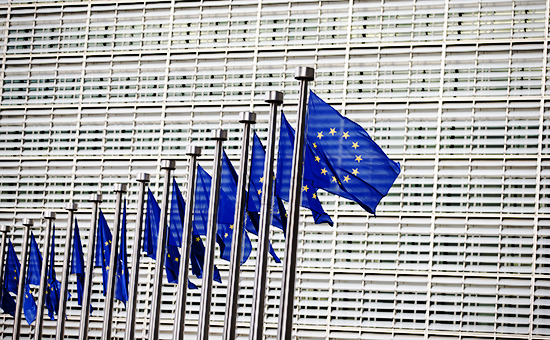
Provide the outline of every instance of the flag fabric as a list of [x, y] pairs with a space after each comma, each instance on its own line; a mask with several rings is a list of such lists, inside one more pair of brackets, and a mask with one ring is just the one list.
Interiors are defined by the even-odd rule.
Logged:
[[6, 289], [2, 287], [1, 294], [0, 309], [1, 307], [4, 312], [4, 313], [9, 314], [13, 317], [15, 316], [16, 303], [12, 296], [10, 294]]
[[195, 199], [193, 221], [193, 234], [196, 235], [206, 236], [207, 225], [208, 217], [208, 212], [210, 192], [211, 182], [211, 176], [198, 164], [197, 173], [197, 180], [195, 192]]
[[98, 229], [97, 234], [96, 247], [95, 266], [101, 266], [102, 270], [103, 288], [103, 295], [106, 296], [108, 281], [108, 275], [110, 263], [110, 255], [111, 251], [112, 235], [105, 218], [101, 210], [100, 210], [98, 222]]
[[[205, 252], [205, 248], [201, 238], [199, 235], [193, 235], [193, 238], [191, 247], [192, 247], [190, 256], [190, 260], [192, 268], [192, 273], [198, 278], [202, 278], [203, 269], [204, 265]], [[214, 273], [213, 280], [222, 283], [221, 276], [219, 271], [214, 264]]]
[[19, 261], [13, 245], [9, 239], [7, 255], [6, 258], [5, 270], [4, 287], [7, 291], [17, 294], [20, 268], [20, 263]]
[[[282, 112], [282, 119], [281, 123], [277, 164], [276, 190], [276, 195], [285, 201], [289, 201], [293, 155], [295, 132]], [[311, 171], [310, 162], [307, 156], [309, 151], [306, 144], [303, 174], [304, 174], [304, 180], [302, 184], [302, 193], [301, 206], [311, 210], [314, 220], [316, 224], [323, 223], [327, 223], [332, 226], [333, 223], [330, 217], [324, 210], [317, 196], [317, 188], [313, 186], [312, 180], [307, 180], [306, 174]]]
[[148, 193], [147, 208], [144, 234], [143, 251], [152, 259], [156, 260], [156, 252], [158, 235], [159, 231], [160, 217], [160, 208], [153, 194], [149, 188]]
[[33, 296], [30, 290], [30, 287], [28, 282], [29, 276], [27, 276], [27, 283], [25, 284], [23, 304], [23, 310], [25, 318], [28, 324], [29, 325], [30, 325], [36, 320], [37, 310], [37, 306]]
[[[304, 178], [312, 180], [314, 185], [327, 191], [338, 194], [342, 191], [348, 194], [350, 198], [367, 211], [374, 214], [377, 206], [380, 201], [389, 191], [400, 172], [400, 164], [390, 159], [361, 126], [342, 115], [312, 92], [310, 93], [308, 104], [307, 133], [307, 138], [313, 147], [314, 158], [313, 163], [317, 163], [317, 171], [312, 171], [310, 175], [304, 171]], [[338, 185], [340, 190], [331, 190]]]
[[73, 245], [72, 257], [71, 262], [71, 274], [76, 274], [77, 280], [77, 293], [78, 305], [82, 306], [82, 300], [84, 288], [84, 280], [85, 276], [84, 263], [84, 259], [81, 241], [78, 224], [75, 217], [75, 223]]
[[[59, 306], [61, 283], [56, 279], [56, 275], [54, 266], [55, 260], [55, 225], [52, 230], [52, 235], [50, 253], [49, 265], [47, 277], [47, 287], [46, 292], [45, 301], [48, 311], [48, 315], [52, 321], [54, 319], [54, 315], [58, 313]], [[67, 296], [70, 297], [70, 292]]]
[[124, 206], [123, 210], [121, 231], [120, 240], [120, 247], [119, 252], [117, 258], [118, 263], [117, 268], [117, 274], [115, 278], [115, 287], [114, 298], [122, 302], [126, 305], [129, 295], [128, 291], [129, 277], [127, 262], [127, 254], [126, 231], [126, 201], [124, 198]]
[[27, 284], [37, 285], [38, 287], [40, 284], [40, 280], [42, 263], [43, 259], [37, 243], [33, 233], [31, 231], [30, 243], [29, 260], [27, 276]]

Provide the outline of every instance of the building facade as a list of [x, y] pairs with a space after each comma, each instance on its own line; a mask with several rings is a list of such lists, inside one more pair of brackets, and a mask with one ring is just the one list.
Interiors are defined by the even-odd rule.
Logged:
[[[186, 191], [187, 161], [184, 152], [189, 142], [206, 147], [199, 163], [211, 173], [214, 143], [208, 140], [210, 129], [222, 127], [230, 131], [225, 151], [238, 167], [241, 130], [237, 112], [254, 110], [259, 116], [255, 129], [263, 140], [267, 136], [268, 105], [263, 101], [266, 90], [284, 91], [283, 111], [294, 124], [299, 86], [293, 75], [296, 66], [311, 66], [317, 71], [311, 90], [348, 117], [362, 125], [387, 154], [402, 165], [402, 173], [374, 216], [345, 200], [323, 192], [319, 197], [336, 225], [315, 225], [308, 211], [301, 212], [294, 331], [298, 339], [548, 339], [550, 335], [550, 163], [549, 4], [547, 0], [450, 0], [248, 1], [190, 2], [168, 1], [45, 1], [5, 0], [0, 2], [1, 91], [0, 114], [0, 224], [21, 226], [21, 218], [36, 218], [33, 230], [41, 246], [46, 222], [40, 218], [44, 210], [56, 210], [56, 267], [60, 276], [67, 215], [63, 208], [70, 199], [80, 204], [76, 217], [86, 246], [92, 205], [87, 200], [91, 192], [102, 192], [105, 198], [101, 206], [111, 225], [114, 216], [114, 183], [128, 183], [128, 245], [132, 249], [138, 186], [133, 177], [140, 172], [151, 173], [151, 189], [158, 199], [162, 190], [161, 159], [177, 159], [176, 182]], [[146, 339], [154, 263], [143, 256], [141, 263], [136, 335]], [[276, 336], [282, 265], [269, 262], [265, 338]], [[242, 268], [238, 335], [247, 338], [250, 315], [256, 251]], [[224, 283], [214, 285], [211, 328], [212, 338], [221, 338], [229, 263], [216, 258]], [[95, 269], [90, 339], [100, 339], [103, 301], [100, 268]], [[164, 283], [161, 322], [162, 339], [171, 337], [176, 285]], [[68, 303], [67, 338], [77, 337], [80, 309], [76, 301], [76, 280], [73, 274], [69, 287], [74, 296]], [[195, 339], [200, 291], [192, 291], [188, 297], [186, 336]], [[113, 337], [122, 338], [125, 325], [125, 308], [119, 302], [114, 312]], [[0, 315], [0, 337], [9, 339], [14, 319]], [[284, 236], [274, 228], [270, 236], [277, 254], [283, 256]], [[22, 227], [9, 232], [20, 255]], [[44, 338], [54, 338], [55, 322], [45, 321]], [[23, 335], [35, 332], [23, 322]]]

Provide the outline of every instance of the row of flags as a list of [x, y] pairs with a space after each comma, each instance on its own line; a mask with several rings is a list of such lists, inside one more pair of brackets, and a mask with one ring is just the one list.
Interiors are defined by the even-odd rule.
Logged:
[[[374, 214], [377, 205], [388, 192], [400, 172], [400, 165], [389, 158], [362, 127], [342, 115], [310, 91], [308, 106], [307, 135], [306, 133], [301, 206], [310, 210], [316, 224], [325, 223], [333, 226], [333, 221], [323, 208], [318, 196], [319, 189], [355, 201], [367, 211]], [[271, 224], [286, 233], [287, 216], [284, 203], [289, 201], [295, 133], [283, 112], [280, 130]], [[259, 219], [266, 152], [258, 136], [254, 133], [253, 140], [249, 184], [246, 201], [246, 217], [243, 235], [243, 248], [241, 264], [246, 262], [253, 250], [249, 234], [258, 235]], [[229, 262], [234, 223], [238, 176], [228, 156], [223, 152], [216, 241], [219, 246], [221, 258]], [[212, 177], [199, 164], [197, 172], [190, 261], [192, 272], [197, 278], [202, 278], [205, 253], [205, 247], [201, 237], [206, 235]], [[172, 188], [168, 241], [165, 253], [165, 268], [168, 282], [178, 284], [185, 204], [181, 191], [174, 179]], [[39, 285], [42, 258], [35, 239], [31, 233], [30, 249], [23, 307], [26, 320], [30, 325], [36, 318], [37, 307], [29, 285]], [[11, 293], [17, 294], [20, 265], [10, 240], [6, 257], [4, 285], [1, 290], [0, 307], [8, 314], [15, 314], [15, 304]], [[101, 209], [99, 213], [94, 266], [102, 268], [103, 294], [106, 296], [112, 238], [112, 234]], [[161, 210], [152, 192], [148, 190], [144, 233], [143, 252], [154, 261], [158, 258], [156, 254]], [[125, 304], [128, 300], [128, 275], [126, 229], [126, 202], [124, 201], [122, 220], [120, 249], [118, 253], [115, 286], [115, 298]], [[71, 263], [71, 273], [76, 275], [78, 305], [82, 305], [82, 297], [84, 288], [85, 266], [79, 229], [75, 218], [74, 238]], [[54, 230], [52, 238], [47, 280], [48, 288], [45, 302], [49, 317], [53, 320], [59, 304], [60, 282], [56, 280], [54, 265]], [[269, 251], [275, 262], [281, 262], [270, 243]], [[221, 276], [218, 269], [214, 266], [214, 280], [221, 283]], [[187, 281], [188, 286], [191, 290], [198, 288], [193, 282]]]

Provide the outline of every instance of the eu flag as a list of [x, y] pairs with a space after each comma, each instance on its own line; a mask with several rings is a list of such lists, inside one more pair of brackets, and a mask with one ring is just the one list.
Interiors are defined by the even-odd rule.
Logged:
[[115, 291], [114, 298], [126, 304], [128, 300], [128, 289], [129, 277], [127, 263], [127, 254], [126, 231], [126, 201], [124, 198], [124, 206], [123, 211], [121, 231], [120, 246], [119, 252], [117, 258], [118, 263], [117, 268], [117, 274], [115, 278]]
[[[55, 262], [55, 225], [52, 230], [52, 235], [50, 253], [49, 265], [47, 277], [47, 285], [45, 301], [48, 311], [48, 315], [52, 321], [54, 319], [54, 315], [58, 313], [59, 306], [61, 283], [56, 279], [56, 275], [54, 266]], [[67, 295], [70, 297], [70, 294]]]
[[27, 283], [30, 284], [39, 286], [40, 284], [41, 269], [43, 260], [35, 238], [33, 233], [31, 232], [30, 242], [29, 261], [27, 276]]
[[[202, 278], [203, 269], [204, 265], [205, 249], [203, 242], [199, 235], [193, 235], [193, 241], [192, 239], [191, 249], [190, 260], [192, 268], [192, 273], [198, 278]], [[214, 264], [214, 275], [213, 280], [222, 283], [221, 276], [219, 271]]]
[[98, 222], [98, 229], [97, 234], [96, 249], [95, 266], [101, 266], [102, 270], [103, 288], [103, 295], [106, 296], [107, 288], [108, 275], [110, 263], [110, 255], [111, 251], [112, 235], [105, 218], [101, 210], [100, 210]]
[[[308, 107], [307, 130], [307, 138], [313, 147], [314, 163], [318, 163], [318, 170], [308, 175], [304, 170], [304, 178], [312, 180], [314, 185], [327, 191], [337, 194], [342, 191], [348, 194], [352, 200], [356, 202], [367, 211], [374, 214], [377, 206], [381, 199], [387, 194], [400, 172], [400, 164], [390, 159], [361, 126], [342, 115], [312, 92], [310, 92]], [[332, 187], [338, 185], [340, 190], [333, 190]], [[334, 183], [327, 186], [327, 182]]]
[[193, 220], [193, 234], [196, 235], [206, 236], [207, 223], [208, 219], [208, 212], [210, 192], [211, 182], [211, 176], [198, 164], [197, 173], [197, 180], [195, 192], [195, 200]]
[[[276, 191], [276, 195], [287, 201], [289, 200], [293, 155], [295, 132], [287, 120], [284, 114], [282, 113], [277, 164]], [[304, 168], [303, 170], [304, 178], [302, 185], [302, 196], [301, 205], [306, 208], [311, 210], [315, 223], [327, 223], [332, 226], [333, 223], [330, 217], [323, 209], [317, 196], [317, 189], [312, 183], [305, 180], [308, 178], [307, 173], [311, 171], [310, 164], [307, 156], [308, 150], [306, 145]]]
[[30, 287], [28, 281], [28, 275], [27, 277], [27, 283], [25, 284], [23, 304], [23, 311], [28, 325], [30, 325], [35, 321], [37, 313], [37, 306], [33, 296], [31, 292], [30, 291]]
[[145, 224], [143, 248], [144, 252], [152, 259], [156, 260], [156, 252], [158, 235], [159, 231], [160, 217], [160, 208], [154, 197], [154, 196], [150, 189], [148, 189], [147, 209], [146, 216]]
[[72, 257], [71, 262], [71, 274], [76, 274], [77, 282], [77, 293], [78, 305], [82, 306], [82, 301], [84, 286], [85, 271], [84, 268], [84, 260], [82, 247], [78, 224], [75, 217], [75, 223], [73, 245]]
[[17, 294], [20, 268], [20, 263], [15, 252], [13, 245], [9, 239], [5, 268], [5, 276], [4, 285], [5, 289], [12, 293]]
[[10, 294], [5, 288], [1, 288], [1, 297], [0, 306], [1, 307], [5, 314], [10, 314], [13, 318], [15, 315], [16, 303], [12, 296]]

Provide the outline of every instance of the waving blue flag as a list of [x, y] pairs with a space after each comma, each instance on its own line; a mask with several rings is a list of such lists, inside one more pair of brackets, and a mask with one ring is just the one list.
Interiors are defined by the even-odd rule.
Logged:
[[1, 294], [0, 307], [5, 312], [3, 313], [10, 314], [13, 318], [15, 315], [16, 303], [15, 301], [8, 291], [4, 288], [1, 289]]
[[108, 275], [110, 264], [110, 258], [112, 239], [112, 235], [105, 218], [101, 210], [100, 210], [98, 222], [98, 229], [97, 233], [95, 261], [95, 266], [101, 266], [102, 270], [103, 288], [103, 295], [106, 296], [108, 282]]
[[[203, 268], [204, 265], [205, 249], [203, 242], [199, 235], [193, 235], [193, 238], [191, 248], [190, 260], [192, 268], [192, 273], [198, 278], [202, 278]], [[219, 271], [214, 264], [214, 275], [213, 280], [222, 283], [221, 276]]]
[[[50, 255], [48, 272], [47, 277], [47, 287], [46, 292], [45, 301], [48, 311], [48, 315], [52, 321], [54, 319], [54, 315], [58, 313], [59, 306], [61, 283], [56, 279], [56, 275], [54, 266], [55, 260], [55, 224], [52, 230], [52, 235], [50, 251]], [[70, 294], [67, 295], [70, 297]]]
[[[338, 194], [342, 191], [348, 194], [352, 200], [356, 202], [367, 211], [374, 214], [377, 206], [380, 201], [389, 191], [400, 172], [400, 164], [390, 159], [361, 126], [342, 115], [312, 92], [310, 92], [308, 104], [307, 137], [313, 147], [314, 163], [318, 163], [318, 170], [309, 174], [304, 171], [304, 178], [312, 180], [313, 184], [329, 192]], [[340, 190], [332, 190], [337, 184]], [[327, 186], [327, 182], [334, 183]]]
[[197, 180], [195, 192], [195, 200], [193, 220], [193, 234], [196, 235], [206, 236], [209, 202], [211, 183], [211, 177], [199, 164], [197, 171]]
[[31, 232], [28, 270], [27, 277], [27, 284], [30, 284], [40, 286], [40, 280], [42, 263], [43, 259], [37, 243], [33, 233]]
[[117, 268], [117, 274], [115, 278], [115, 291], [114, 298], [124, 303], [125, 305], [128, 300], [129, 293], [128, 292], [129, 276], [127, 262], [127, 254], [126, 231], [126, 201], [124, 198], [124, 206], [123, 211], [120, 241], [120, 247], [119, 252], [117, 258], [118, 263]]
[[[292, 167], [293, 154], [295, 134], [293, 129], [282, 112], [282, 120], [281, 124], [277, 164], [276, 191], [276, 195], [285, 201], [289, 201], [289, 196]], [[330, 217], [324, 210], [317, 197], [317, 189], [311, 182], [304, 180], [302, 184], [302, 196], [301, 205], [306, 208], [311, 210], [314, 220], [316, 224], [323, 223], [327, 223], [332, 226], [333, 223]], [[309, 178], [305, 176], [311, 169], [311, 164], [307, 157], [308, 153], [308, 149], [306, 145], [304, 165], [304, 179]]]
[[148, 189], [147, 210], [146, 215], [144, 235], [143, 249], [146, 254], [152, 259], [156, 260], [156, 252], [158, 235], [159, 231], [160, 217], [160, 208], [153, 194], [150, 189]]
[[20, 268], [20, 263], [19, 261], [13, 245], [9, 239], [5, 268], [5, 274], [4, 287], [10, 292], [17, 294]]
[[25, 284], [23, 304], [23, 311], [28, 325], [30, 325], [35, 321], [37, 313], [37, 306], [33, 296], [31, 292], [30, 291], [30, 287], [28, 281], [28, 275], [27, 277], [27, 283]]
[[82, 301], [84, 286], [85, 271], [84, 268], [84, 260], [82, 247], [78, 224], [75, 217], [75, 224], [73, 240], [73, 247], [71, 263], [71, 274], [76, 274], [77, 282], [77, 293], [78, 305], [82, 306]]

